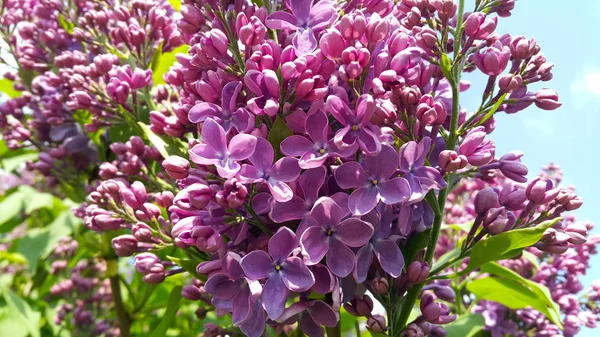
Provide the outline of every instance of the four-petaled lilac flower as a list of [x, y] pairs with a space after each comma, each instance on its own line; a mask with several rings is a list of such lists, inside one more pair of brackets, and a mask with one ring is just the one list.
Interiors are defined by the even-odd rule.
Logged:
[[404, 174], [403, 177], [409, 182], [411, 193], [410, 202], [422, 200], [430, 189], [440, 190], [446, 187], [446, 183], [438, 170], [429, 166], [425, 166], [425, 161], [430, 149], [431, 143], [431, 138], [425, 137], [418, 143], [412, 141], [405, 144], [401, 147], [400, 154], [400, 171]]
[[245, 277], [244, 272], [240, 264], [241, 257], [234, 252], [230, 252], [221, 259], [221, 270], [212, 274], [205, 285], [205, 290], [213, 296], [212, 303], [217, 308], [223, 310], [232, 311], [232, 320], [234, 325], [239, 326], [244, 333], [248, 336], [258, 337], [263, 333], [265, 326], [265, 315], [259, 299], [261, 295], [262, 288], [259, 282]]
[[241, 265], [246, 276], [253, 280], [267, 279], [262, 294], [263, 306], [267, 313], [269, 318], [276, 319], [283, 313], [287, 299], [291, 291], [298, 292], [306, 291], [312, 287], [315, 282], [314, 276], [305, 264], [302, 259], [292, 255], [298, 246], [298, 240], [295, 234], [288, 227], [281, 227], [278, 232], [273, 235], [268, 243], [268, 253], [261, 250], [256, 250], [251, 252], [242, 258]]
[[375, 154], [381, 151], [381, 144], [378, 138], [378, 130], [370, 121], [375, 109], [375, 104], [373, 98], [367, 94], [360, 97], [356, 105], [356, 109], [351, 109], [341, 98], [332, 95], [328, 97], [326, 104], [326, 109], [342, 124], [343, 128], [337, 131], [334, 137], [335, 144], [340, 148], [349, 147], [356, 151], [357, 145], [369, 155]]
[[304, 55], [315, 50], [318, 44], [315, 34], [331, 25], [337, 17], [337, 13], [332, 3], [327, 0], [323, 0], [313, 5], [313, 0], [295, 0], [290, 2], [291, 12], [279, 11], [275, 12], [268, 16], [265, 23], [268, 28], [280, 30], [285, 29], [296, 32], [292, 40], [293, 45], [300, 55]]
[[282, 223], [293, 220], [301, 220], [296, 232], [300, 237], [307, 228], [316, 224], [310, 215], [311, 210], [318, 197], [319, 190], [324, 183], [327, 171], [323, 166], [305, 171], [299, 178], [299, 188], [303, 194], [294, 195], [292, 199], [287, 202], [275, 202], [269, 215], [272, 220], [277, 223]]
[[378, 207], [362, 217], [363, 220], [373, 225], [375, 232], [368, 244], [363, 247], [357, 252], [356, 263], [354, 271], [354, 277], [357, 282], [361, 283], [366, 280], [368, 272], [373, 260], [373, 253], [378, 260], [383, 270], [391, 276], [395, 278], [400, 276], [404, 265], [404, 258], [400, 249], [391, 235], [392, 227], [392, 222], [395, 217], [391, 206], [380, 204]]
[[322, 197], [317, 202], [311, 211], [311, 215], [318, 225], [308, 228], [303, 234], [300, 241], [301, 247], [306, 254], [308, 264], [313, 265], [319, 263], [325, 256], [327, 266], [332, 273], [339, 277], [346, 277], [352, 272], [355, 262], [355, 255], [349, 247], [361, 247], [368, 243], [373, 233], [373, 226], [357, 218], [348, 218], [343, 220], [351, 214], [338, 205], [332, 198], [326, 197]]
[[296, 180], [300, 173], [300, 168], [298, 165], [298, 159], [287, 157], [282, 158], [273, 164], [274, 152], [270, 142], [263, 138], [257, 138], [256, 149], [252, 155], [248, 159], [253, 165], [243, 164], [239, 174], [244, 182], [249, 183], [265, 182], [272, 194], [275, 201], [284, 202], [291, 200], [294, 195], [293, 191], [286, 183]]
[[348, 205], [352, 213], [356, 215], [363, 215], [374, 209], [379, 201], [389, 205], [397, 204], [408, 199], [411, 192], [409, 185], [406, 179], [398, 177], [392, 177], [396, 171], [398, 162], [398, 157], [395, 150], [390, 145], [383, 145], [378, 155], [365, 157], [365, 164], [368, 174], [358, 162], [353, 161], [345, 163], [336, 169], [334, 173], [337, 184], [342, 188], [346, 189], [351, 188], [358, 188], [352, 192], [349, 199]]
[[305, 129], [312, 142], [303, 136], [297, 135], [293, 135], [285, 139], [281, 144], [281, 149], [284, 154], [291, 156], [300, 157], [299, 162], [300, 168], [305, 169], [315, 168], [323, 165], [329, 157], [347, 157], [352, 155], [356, 150], [356, 148], [350, 147], [339, 148], [335, 145], [333, 140], [328, 140], [329, 124], [326, 114], [319, 110], [306, 118], [305, 125]]
[[204, 123], [202, 127], [202, 139], [203, 143], [195, 145], [190, 151], [189, 157], [194, 163], [202, 165], [215, 165], [220, 176], [224, 178], [231, 178], [240, 170], [241, 166], [238, 161], [244, 160], [250, 157], [255, 151], [257, 144], [257, 137], [246, 134], [239, 134], [232, 137], [228, 146], [225, 131], [220, 125], [211, 118], [209, 118]]
[[242, 84], [240, 81], [227, 83], [223, 88], [221, 98], [221, 106], [208, 102], [200, 102], [190, 109], [188, 116], [191, 123], [199, 123], [204, 122], [209, 117], [213, 119], [221, 125], [227, 134], [233, 127], [239, 132], [247, 132], [251, 130], [254, 125], [255, 117], [247, 110], [243, 108], [236, 109], [238, 95], [239, 95], [242, 88]]
[[323, 337], [324, 335], [323, 326], [328, 327], [335, 327], [339, 319], [339, 313], [334, 310], [329, 304], [319, 300], [310, 300], [312, 301], [301, 302], [297, 302], [289, 306], [277, 320], [277, 322], [286, 325], [290, 325], [297, 321], [300, 328], [305, 335], [313, 337]]

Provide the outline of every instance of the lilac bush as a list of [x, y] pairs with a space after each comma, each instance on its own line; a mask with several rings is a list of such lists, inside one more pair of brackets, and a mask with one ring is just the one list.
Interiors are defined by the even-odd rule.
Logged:
[[[3, 88], [11, 97], [0, 104], [3, 167], [34, 175], [40, 195], [16, 188], [0, 201], [16, 211], [1, 219], [2, 239], [21, 236], [3, 233], [26, 231], [2, 256], [15, 267], [0, 288], [9, 308], [27, 308], [16, 315], [29, 322], [22, 334], [60, 336], [62, 330], [89, 336], [177, 335], [315, 336], [369, 333], [373, 336], [464, 336], [464, 329], [490, 336], [575, 336], [582, 326], [594, 327], [599, 317], [597, 283], [580, 298], [581, 280], [600, 239], [587, 235], [593, 224], [576, 222], [572, 213], [584, 203], [572, 188], [560, 186], [561, 174], [556, 166], [547, 167], [538, 178], [531, 176], [520, 151], [497, 153], [492, 137], [498, 113], [515, 114], [533, 105], [548, 111], [561, 107], [557, 93], [540, 83], [552, 80], [552, 68], [534, 39], [497, 32], [498, 19], [512, 15], [514, 0], [478, 0], [470, 13], [462, 0], [287, 0], [283, 1], [145, 0], [116, 1], [6, 0], [0, 10], [0, 32], [14, 69], [4, 75]], [[482, 101], [476, 109], [461, 105], [461, 93], [478, 89]], [[462, 78], [476, 72], [487, 81], [479, 87]]]

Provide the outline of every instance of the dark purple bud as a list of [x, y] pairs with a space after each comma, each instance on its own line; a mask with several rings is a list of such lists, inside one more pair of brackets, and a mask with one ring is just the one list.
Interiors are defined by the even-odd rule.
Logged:
[[527, 187], [526, 192], [527, 199], [534, 204], [537, 205], [547, 204], [557, 198], [560, 190], [554, 187], [552, 180], [546, 179], [537, 178], [531, 181]]
[[223, 190], [217, 192], [215, 196], [216, 202], [221, 206], [227, 208], [237, 208], [243, 204], [248, 194], [247, 188], [235, 178], [231, 178], [226, 181], [223, 186]]
[[136, 136], [132, 136], [128, 142], [126, 144], [127, 147], [129, 152], [134, 154], [138, 156], [142, 156], [143, 155], [145, 150], [145, 146], [144, 142], [140, 137]]
[[514, 225], [516, 219], [512, 213], [513, 212], [507, 212], [503, 206], [498, 208], [493, 208], [489, 209], [483, 218], [483, 226], [491, 235], [495, 235], [503, 232]]
[[413, 323], [409, 324], [406, 330], [406, 337], [423, 337], [425, 336], [424, 332], [419, 325], [415, 324], [416, 323]]
[[428, 336], [435, 337], [446, 337], [447, 333], [445, 329], [440, 326], [435, 326], [430, 333], [430, 335]]
[[358, 297], [354, 297], [350, 302], [344, 303], [344, 308], [351, 314], [358, 317], [364, 316], [365, 317], [369, 317], [373, 309], [373, 302], [371, 298], [367, 295], [363, 295], [362, 298]]
[[526, 177], [528, 170], [527, 166], [523, 163], [522, 163], [520, 158], [523, 156], [523, 153], [519, 151], [514, 151], [508, 153], [501, 157], [499, 161], [500, 165], [500, 170], [504, 176], [508, 178], [517, 182], [523, 183], [527, 181]]
[[577, 245], [582, 245], [587, 241], [588, 229], [584, 224], [578, 223], [572, 223], [567, 226], [564, 231], [570, 237], [568, 241], [569, 243]]
[[454, 302], [456, 297], [455, 291], [449, 286], [438, 284], [431, 284], [424, 287], [423, 290], [433, 290], [436, 296], [442, 300], [449, 302]]
[[529, 40], [523, 36], [517, 36], [512, 38], [510, 42], [510, 51], [513, 57], [517, 59], [527, 59], [534, 55], [538, 51], [536, 42], [533, 38]]
[[380, 295], [387, 294], [389, 290], [389, 283], [387, 279], [383, 277], [377, 277], [371, 281], [371, 287], [375, 293], [376, 293]]
[[427, 263], [419, 261], [414, 261], [408, 266], [406, 276], [409, 282], [414, 283], [412, 284], [417, 284], [421, 283], [425, 281], [429, 275], [430, 270]]
[[190, 167], [189, 161], [181, 157], [177, 156], [170, 156], [161, 163], [166, 172], [171, 178], [176, 179], [185, 179], [188, 175]]
[[578, 209], [583, 203], [583, 199], [572, 192], [567, 190], [560, 190], [558, 195], [557, 197], [557, 201], [564, 207], [566, 211], [572, 211]]
[[475, 210], [478, 215], [485, 215], [489, 209], [501, 207], [500, 206], [498, 198], [498, 195], [495, 190], [489, 187], [486, 187], [478, 192], [475, 197], [474, 203], [475, 207]]
[[514, 211], [524, 209], [527, 198], [525, 190], [521, 188], [511, 184], [505, 184], [500, 191], [499, 197], [499, 201], [501, 205], [505, 207], [506, 209]]
[[126, 223], [123, 219], [119, 218], [113, 217], [109, 214], [101, 214], [93, 217], [92, 222], [95, 227], [101, 230], [118, 230], [122, 224]]
[[212, 189], [208, 186], [202, 183], [194, 183], [186, 188], [185, 190], [189, 199], [189, 203], [198, 209], [204, 209], [208, 204], [213, 197], [213, 193]]
[[117, 255], [121, 257], [125, 257], [133, 255], [137, 250], [138, 246], [138, 242], [134, 236], [130, 235], [121, 235], [112, 239], [112, 245]]
[[138, 224], [133, 225], [132, 229], [132, 233], [135, 238], [140, 242], [151, 243], [153, 237], [152, 230], [147, 224], [140, 222], [136, 223]]
[[368, 328], [374, 332], [381, 333], [385, 331], [387, 327], [386, 320], [384, 316], [376, 314], [368, 318], [367, 323]]
[[216, 233], [211, 227], [205, 226], [198, 226], [193, 228], [191, 232], [191, 236], [195, 241], [195, 245], [200, 251], [210, 253], [215, 253], [225, 246], [225, 244], [220, 234]]
[[429, 292], [425, 292], [421, 299], [420, 305], [420, 309], [422, 313], [424, 318], [429, 322], [434, 321], [440, 316], [441, 312], [441, 308], [436, 302], [435, 304], [435, 299], [433, 295]]
[[203, 294], [200, 288], [194, 285], [187, 285], [185, 286], [184, 286], [181, 293], [183, 297], [189, 300], [196, 301], [202, 299], [203, 295]]

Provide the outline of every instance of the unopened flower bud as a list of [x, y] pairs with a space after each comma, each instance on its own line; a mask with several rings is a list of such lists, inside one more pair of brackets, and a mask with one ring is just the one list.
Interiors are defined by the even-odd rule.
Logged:
[[380, 295], [387, 294], [389, 290], [389, 283], [387, 279], [383, 277], [377, 277], [371, 281], [371, 287], [375, 293], [379, 294]]
[[379, 333], [381, 333], [385, 331], [387, 327], [386, 321], [384, 316], [376, 314], [369, 317], [367, 321], [367, 325], [371, 331]]
[[553, 183], [551, 180], [547, 179], [536, 178], [528, 184], [526, 191], [526, 195], [528, 200], [536, 205], [546, 204], [553, 200], [557, 197], [559, 193], [559, 189], [555, 188]]
[[440, 152], [438, 160], [441, 168], [446, 171], [453, 172], [462, 169], [467, 166], [468, 162], [467, 158], [463, 155], [459, 155], [457, 152], [450, 150], [444, 150]]
[[172, 155], [170, 156], [161, 163], [163, 167], [166, 171], [169, 176], [174, 179], [185, 179], [188, 175], [190, 167], [189, 161], [181, 157]]
[[138, 241], [136, 239], [133, 235], [121, 235], [112, 239], [112, 245], [114, 249], [117, 256], [124, 257], [130, 256], [134, 254], [137, 250], [138, 245]]
[[547, 89], [542, 89], [534, 94], [535, 100], [535, 105], [539, 108], [545, 110], [554, 110], [560, 107], [563, 103], [558, 101], [559, 99], [558, 95], [555, 90]]
[[408, 266], [406, 276], [408, 281], [414, 284], [418, 284], [425, 281], [429, 275], [430, 271], [427, 262], [414, 261]]

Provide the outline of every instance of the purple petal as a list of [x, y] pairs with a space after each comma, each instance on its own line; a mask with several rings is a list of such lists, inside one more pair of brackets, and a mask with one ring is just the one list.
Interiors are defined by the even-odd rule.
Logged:
[[307, 255], [308, 263], [313, 265], [319, 263], [323, 258], [329, 249], [329, 242], [328, 238], [326, 234], [321, 227], [310, 227], [303, 233], [300, 241], [300, 245]]
[[220, 299], [228, 299], [234, 297], [240, 289], [241, 281], [236, 281], [231, 279], [228, 274], [222, 273], [216, 273], [211, 276], [206, 283], [205, 286], [206, 291], [213, 295], [213, 297]]
[[281, 181], [285, 182], [289, 182], [293, 181], [297, 179], [299, 175], [301, 170], [298, 164], [298, 160], [294, 158], [286, 157], [280, 159], [268, 170], [268, 174], [270, 178]]
[[368, 154], [375, 154], [381, 151], [381, 143], [378, 138], [377, 135], [367, 128], [363, 127], [356, 135], [356, 139], [359, 144], [360, 148]]
[[237, 326], [246, 320], [250, 314], [252, 305], [250, 290], [246, 285], [240, 291], [235, 297], [233, 301], [232, 308], [233, 309], [232, 316], [232, 320], [233, 324]]
[[298, 226], [296, 230], [297, 235], [302, 235], [306, 229], [307, 229], [314, 226], [319, 226], [319, 224], [309, 215], [311, 214], [307, 212]]
[[241, 265], [243, 269], [245, 274], [249, 279], [258, 280], [268, 278], [272, 273], [275, 270], [273, 261], [267, 252], [260, 250], [255, 250], [244, 256], [241, 260]]
[[291, 10], [296, 19], [301, 23], [307, 23], [311, 14], [311, 9], [313, 0], [295, 0], [290, 2]]
[[330, 293], [335, 285], [335, 281], [336, 279], [334, 275], [330, 272], [328, 268], [320, 264], [312, 266], [312, 271], [315, 278], [315, 283], [312, 288], [312, 290], [320, 294], [325, 294]]
[[290, 201], [282, 203], [276, 202], [273, 207], [269, 216], [273, 221], [277, 223], [281, 223], [293, 220], [297, 220], [301, 219], [306, 215], [307, 211], [306, 205], [304, 200], [296, 196], [294, 196]]
[[250, 157], [255, 151], [257, 144], [257, 138], [254, 136], [246, 134], [238, 134], [232, 138], [229, 144], [229, 157], [234, 160], [239, 161], [244, 160]]
[[301, 330], [306, 336], [315, 337], [324, 337], [324, 331], [322, 327], [316, 323], [315, 323], [310, 314], [304, 314], [300, 316], [299, 326]]
[[300, 187], [303, 191], [304, 197], [307, 203], [312, 204], [318, 199], [318, 194], [320, 189], [324, 183], [327, 171], [324, 167], [319, 167], [317, 168], [309, 169], [302, 174], [299, 179], [299, 183]]
[[255, 70], [249, 70], [244, 77], [244, 82], [250, 91], [252, 91], [255, 95], [260, 96], [264, 95], [263, 94], [261, 84], [263, 82], [264, 76], [262, 72]]
[[342, 209], [344, 213], [344, 217], [351, 215], [351, 213], [348, 206], [349, 199], [349, 195], [347, 193], [341, 192], [337, 192], [331, 197]]
[[374, 230], [372, 225], [368, 223], [357, 218], [349, 218], [340, 223], [335, 229], [334, 233], [335, 237], [341, 241], [346, 245], [352, 247], [359, 247], [363, 246], [368, 243], [373, 234]]
[[240, 171], [241, 167], [241, 165], [234, 161], [230, 160], [223, 160], [215, 163], [216, 168], [219, 175], [224, 178], [230, 178], [234, 176]]
[[331, 229], [338, 225], [344, 216], [346, 216], [346, 212], [331, 198], [327, 197], [321, 197], [315, 204], [313, 208], [310, 213], [312, 218], [323, 228], [327, 229]]
[[227, 150], [227, 144], [226, 135], [224, 129], [217, 122], [210, 118], [208, 118], [204, 123], [202, 127], [202, 139], [203, 143], [207, 144], [213, 148], [217, 154], [224, 154]]
[[261, 138], [257, 138], [257, 141], [254, 153], [249, 157], [249, 161], [258, 169], [262, 172], [267, 172], [272, 165], [274, 156], [274, 152], [272, 147], [268, 140]]
[[351, 110], [344, 101], [340, 98], [332, 95], [328, 97], [326, 104], [326, 110], [330, 112], [343, 126], [349, 125], [352, 121], [353, 116]]
[[332, 23], [337, 17], [337, 13], [331, 2], [326, 0], [322, 0], [317, 3], [311, 8], [309, 24], [315, 32], [329, 27]]
[[369, 185], [371, 186], [361, 187], [352, 192], [348, 202], [348, 206], [351, 212], [355, 215], [362, 215], [366, 214], [374, 208], [377, 204], [379, 200], [378, 199], [379, 194], [378, 189], [373, 185]]
[[373, 99], [371, 95], [365, 94], [360, 97], [356, 109], [356, 118], [360, 121], [361, 125], [366, 126], [370, 121], [374, 113], [375, 109], [375, 104]]
[[237, 254], [233, 252], [229, 252], [221, 259], [221, 267], [223, 271], [235, 279], [239, 279], [244, 277], [244, 273], [240, 263], [241, 257]]
[[264, 286], [261, 298], [263, 303], [263, 306], [266, 311], [269, 318], [275, 320], [283, 313], [288, 296], [290, 291], [288, 289], [284, 284], [280, 273], [273, 273]]
[[297, 135], [293, 135], [281, 141], [281, 149], [284, 154], [290, 156], [301, 156], [307, 152], [313, 149], [314, 145], [311, 141], [306, 138], [302, 136]]
[[329, 156], [328, 152], [320, 156], [317, 152], [305, 152], [300, 158], [298, 163], [299, 163], [300, 168], [305, 169], [309, 169], [321, 167], [325, 162]]
[[314, 275], [312, 273], [301, 259], [297, 257], [289, 257], [286, 261], [282, 268], [281, 273], [283, 281], [286, 287], [292, 291], [297, 292], [301, 292], [306, 291], [314, 285], [315, 281]]
[[447, 185], [440, 172], [436, 169], [432, 167], [428, 166], [423, 166], [414, 170], [414, 174], [420, 182], [422, 186], [424, 185], [429, 189], [433, 188], [439, 190], [445, 188]]
[[418, 143], [412, 141], [405, 144], [401, 147], [400, 154], [400, 166], [402, 170], [407, 172], [412, 170], [414, 168], [422, 167], [424, 163], [431, 144], [431, 139], [428, 137], [424, 137], [422, 141]]
[[243, 164], [239, 172], [243, 182], [248, 183], [254, 183], [259, 181], [264, 178], [264, 173], [260, 171], [255, 167], [251, 165], [245, 164]]
[[410, 173], [406, 173], [403, 178], [407, 180], [409, 184], [411, 193], [410, 200], [409, 198], [410, 203], [423, 200], [425, 197], [426, 191], [424, 191], [422, 187], [420, 182], [417, 177]]
[[242, 84], [239, 80], [234, 82], [230, 82], [226, 84], [223, 88], [222, 93], [222, 103], [223, 108], [228, 110], [230, 112], [234, 112], [236, 109], [236, 105], [238, 96], [242, 88]]
[[294, 194], [292, 189], [284, 182], [273, 179], [268, 179], [268, 187], [272, 195], [274, 200], [278, 202], [288, 202], [293, 198]]
[[396, 178], [382, 182], [378, 185], [380, 197], [382, 202], [388, 205], [392, 205], [406, 200], [410, 197], [411, 191], [409, 184], [407, 180], [403, 178]]
[[336, 169], [335, 168], [334, 175], [337, 183], [340, 187], [344, 189], [361, 187], [368, 183], [370, 179], [369, 178], [359, 163], [354, 161], [350, 161], [343, 164]]
[[272, 208], [272, 200], [271, 195], [265, 192], [260, 192], [262, 193], [258, 193], [253, 199], [252, 202], [252, 206], [255, 212], [259, 215], [267, 214], [267, 213], [271, 212]]
[[366, 156], [365, 161], [366, 167], [372, 176], [374, 176], [378, 179], [386, 179], [390, 177], [396, 171], [398, 163], [398, 157], [395, 150], [391, 146], [387, 145], [383, 145], [381, 151], [377, 155], [371, 156]]
[[356, 265], [354, 270], [353, 275], [357, 283], [361, 283], [365, 281], [368, 275], [369, 269], [373, 260], [373, 252], [370, 244], [361, 248], [358, 252], [356, 256]]
[[301, 313], [307, 309], [307, 307], [306, 303], [302, 302], [295, 302], [285, 309], [281, 316], [277, 319], [277, 322], [287, 324], [289, 319], [291, 322], [295, 322], [298, 318], [293, 316], [296, 316]]
[[326, 262], [328, 267], [335, 276], [341, 277], [345, 277], [349, 275], [352, 271], [354, 267], [355, 261], [355, 255], [345, 244], [333, 237], [331, 237], [329, 241], [329, 250], [326, 255]]
[[278, 11], [271, 14], [266, 18], [265, 23], [266, 26], [271, 29], [280, 30], [284, 29], [293, 30], [297, 30], [297, 22], [296, 17], [290, 13], [282, 11]]
[[222, 108], [215, 104], [207, 102], [202, 102], [197, 104], [190, 109], [188, 115], [188, 119], [193, 123], [199, 123], [205, 121], [207, 118], [216, 116], [220, 118], [223, 114]]
[[306, 131], [311, 138], [315, 143], [326, 143], [328, 139], [328, 122], [327, 115], [323, 111], [319, 110], [306, 118]]
[[318, 43], [311, 28], [306, 28], [308, 29], [299, 28], [294, 35], [292, 39], [292, 43], [296, 50], [299, 56], [302, 56], [312, 52], [315, 50], [318, 44]]
[[329, 305], [322, 301], [318, 300], [315, 300], [310, 302], [308, 309], [310, 315], [317, 324], [322, 325], [328, 327], [335, 327], [339, 320], [338, 312], [337, 314]]
[[377, 258], [378, 259], [383, 270], [395, 278], [400, 276], [404, 265], [404, 259], [399, 247], [396, 243], [390, 240], [381, 240], [373, 243], [373, 249]]
[[218, 161], [222, 158], [222, 154], [217, 153], [213, 148], [206, 144], [196, 144], [190, 151], [189, 155], [191, 160], [195, 163], [201, 165], [211, 165]]
[[265, 313], [261, 306], [261, 301], [257, 301], [253, 303], [252, 308], [250, 314], [246, 320], [240, 326], [241, 331], [248, 337], [260, 337], [263, 333], [265, 329], [266, 324]]
[[249, 132], [254, 127], [255, 119], [254, 115], [250, 113], [247, 109], [239, 108], [232, 116], [231, 125], [236, 128], [240, 132]]
[[286, 227], [281, 227], [271, 238], [268, 243], [268, 247], [269, 253], [275, 262], [276, 263], [282, 264], [298, 246], [298, 240], [296, 236], [293, 231]]

